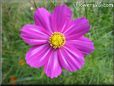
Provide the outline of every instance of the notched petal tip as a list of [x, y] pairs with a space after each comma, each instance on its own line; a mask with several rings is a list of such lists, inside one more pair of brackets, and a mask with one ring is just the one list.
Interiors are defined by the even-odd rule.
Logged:
[[80, 17], [74, 20], [75, 22], [79, 22], [80, 20], [80, 24], [82, 22], [89, 24], [90, 24], [88, 19], [84, 16], [82, 17]]
[[[61, 75], [62, 72], [62, 69], [61, 68], [58, 69], [58, 68], [57, 68], [53, 70], [53, 68], [51, 67], [50, 70], [48, 70], [47, 71], [44, 69], [45, 73], [48, 77], [52, 79], [59, 77]], [[52, 65], [51, 65], [52, 66]]]
[[44, 44], [46, 45], [36, 46], [35, 46], [29, 49], [29, 50], [26, 54], [26, 55], [25, 59], [27, 64], [31, 67], [35, 68], [39, 68], [43, 66], [44, 66], [44, 65], [48, 60], [48, 56], [49, 58], [51, 50], [49, 46], [50, 45]]
[[37, 8], [34, 12], [34, 16], [40, 15], [38, 13], [42, 11], [46, 11], [49, 12], [45, 9], [47, 8], [41, 7], [39, 8]]
[[23, 26], [20, 31], [20, 36], [23, 40], [24, 42], [28, 44], [33, 46], [34, 45], [39, 45], [47, 43], [48, 35], [45, 31], [44, 29], [43, 31], [43, 28], [39, 26], [32, 24], [27, 24]]
[[62, 71], [56, 75], [52, 76], [52, 75], [45, 74], [50, 78], [53, 79], [59, 77], [62, 73]]
[[72, 12], [71, 8], [66, 5], [67, 4], [61, 4], [63, 5], [59, 5], [55, 7], [54, 11], [56, 11], [60, 10], [61, 13], [65, 15], [63, 16], [66, 16], [70, 18], [72, 17]]
[[48, 30], [48, 32], [52, 32], [50, 25], [50, 17], [51, 15], [48, 11], [48, 10], [42, 7], [41, 8], [37, 8], [35, 12], [34, 13], [34, 23], [39, 26], [41, 26], [46, 30]]
[[82, 18], [78, 18], [72, 21], [70, 26], [69, 27], [69, 28], [65, 29], [67, 30], [63, 32], [66, 34], [68, 40], [73, 40], [78, 38], [84, 35], [89, 32], [90, 28], [91, 27], [88, 19], [84, 17], [80, 17]]
[[68, 24], [69, 20], [70, 21], [72, 17], [72, 12], [70, 8], [68, 7], [66, 6], [68, 5], [61, 4], [63, 5], [59, 5], [54, 8], [54, 10], [51, 15], [50, 18], [51, 25], [53, 32], [59, 32], [57, 31], [61, 32], [63, 30], [61, 29], [67, 26], [66, 23]]
[[62, 72], [62, 69], [59, 62], [57, 52], [55, 51], [53, 51], [51, 56], [49, 58], [48, 62], [45, 64], [44, 69], [45, 74], [52, 79], [59, 76]]
[[80, 18], [79, 18], [82, 22], [86, 23], [89, 27], [88, 26], [89, 31], [91, 27], [89, 20], [84, 16]]

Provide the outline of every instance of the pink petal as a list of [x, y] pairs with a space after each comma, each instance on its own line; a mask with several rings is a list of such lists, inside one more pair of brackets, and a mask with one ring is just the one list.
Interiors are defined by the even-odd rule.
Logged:
[[82, 68], [84, 64], [84, 57], [79, 50], [77, 50], [73, 45], [73, 47], [70, 45], [65, 45], [64, 48], [61, 48], [58, 53], [59, 57], [59, 59], [61, 66], [67, 70], [72, 72], [75, 71], [76, 71]]
[[72, 23], [69, 28], [65, 29], [67, 30], [63, 32], [66, 36], [68, 40], [73, 40], [80, 37], [89, 31], [90, 27], [90, 25], [87, 19], [85, 18], [79, 18], [74, 21]]
[[26, 25], [24, 25], [21, 30], [21, 35], [20, 33], [21, 38], [28, 44], [31, 45], [39, 45], [47, 43], [48, 38], [48, 34], [46, 34], [46, 31], [42, 29], [43, 28], [35, 25], [29, 24]]
[[26, 56], [26, 60], [27, 64], [31, 66], [32, 67], [38, 68], [42, 66], [47, 62], [49, 57], [51, 54], [51, 49], [49, 45], [47, 44], [39, 46], [35, 46], [31, 48], [30, 49], [27, 53]]
[[50, 27], [50, 13], [44, 8], [39, 8], [35, 11], [34, 16], [34, 20], [36, 25], [41, 26], [46, 30], [48, 31], [46, 32], [52, 32], [51, 28]]
[[61, 31], [63, 27], [63, 29], [64, 29], [68, 23], [71, 18], [72, 14], [72, 12], [69, 7], [68, 7], [65, 5], [59, 5], [61, 6], [56, 6], [52, 14], [50, 19], [51, 25], [53, 32], [55, 31], [58, 32], [56, 31]]
[[56, 50], [54, 51], [53, 49], [53, 52], [51, 56], [50, 56], [48, 61], [45, 65], [44, 70], [47, 76], [51, 78], [53, 78], [59, 76], [61, 74], [62, 70], [60, 65], [58, 59], [57, 51]]
[[94, 50], [94, 46], [93, 42], [89, 39], [85, 37], [80, 37], [79, 39], [75, 40], [71, 40], [67, 41], [68, 44], [73, 46], [79, 50], [84, 54], [86, 55], [92, 53]]

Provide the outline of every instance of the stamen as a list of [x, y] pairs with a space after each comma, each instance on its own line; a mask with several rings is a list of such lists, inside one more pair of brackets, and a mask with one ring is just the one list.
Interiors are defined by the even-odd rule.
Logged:
[[59, 48], [65, 44], [65, 37], [62, 33], [58, 32], [54, 32], [50, 37], [49, 40], [50, 46], [51, 46], [56, 49], [57, 48]]

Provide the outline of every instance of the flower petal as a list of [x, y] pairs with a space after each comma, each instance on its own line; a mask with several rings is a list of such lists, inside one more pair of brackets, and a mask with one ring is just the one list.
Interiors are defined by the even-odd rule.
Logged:
[[73, 40], [80, 37], [89, 31], [90, 27], [90, 25], [87, 19], [85, 18], [80, 18], [76, 19], [76, 20], [72, 22], [71, 26], [68, 28], [67, 29], [67, 30], [62, 33], [66, 34], [67, 39], [72, 40]]
[[35, 46], [34, 46], [31, 48], [30, 49], [27, 53], [26, 56], [26, 60], [27, 64], [31, 66], [31, 67], [38, 68], [44, 65], [48, 60], [48, 59], [51, 54], [51, 49], [49, 45], [47, 44], [43, 44], [45, 45]]
[[35, 11], [34, 16], [34, 20], [36, 25], [41, 26], [46, 30], [49, 32], [53, 32], [52, 31], [50, 27], [50, 14], [46, 9], [42, 7], [43, 8], [39, 8]]
[[51, 78], [53, 78], [59, 76], [61, 74], [62, 70], [60, 65], [58, 59], [57, 51], [52, 50], [54, 51], [53, 52], [51, 56], [50, 56], [48, 61], [45, 65], [44, 70], [47, 76]]
[[85, 55], [87, 55], [94, 51], [94, 46], [93, 42], [89, 39], [85, 37], [80, 37], [79, 39], [75, 40], [70, 40], [67, 42], [68, 44], [73, 46], [78, 49]]
[[64, 48], [61, 48], [58, 53], [61, 66], [67, 70], [72, 72], [75, 71], [76, 71], [82, 68], [84, 64], [84, 57], [79, 50], [77, 50], [73, 45], [73, 47], [70, 45], [65, 45]]
[[63, 28], [67, 25], [68, 21], [69, 19], [70, 21], [72, 14], [72, 10], [71, 12], [70, 8], [65, 5], [59, 5], [61, 6], [56, 6], [53, 13], [52, 14], [50, 19], [51, 25], [53, 32], [57, 31], [55, 32], [59, 31], [63, 30], [61, 29]]
[[42, 44], [47, 43], [48, 37], [48, 35], [47, 35], [45, 30], [42, 29], [42, 27], [39, 27], [35, 25], [29, 24], [25, 25], [24, 25], [21, 30], [21, 34], [20, 35], [21, 37], [27, 44], [32, 45], [38, 45]]

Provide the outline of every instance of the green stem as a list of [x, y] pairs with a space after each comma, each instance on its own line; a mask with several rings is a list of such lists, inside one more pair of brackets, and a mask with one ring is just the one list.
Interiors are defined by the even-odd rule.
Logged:
[[37, 6], [35, 0], [33, 0], [34, 4], [34, 7], [37, 8]]
[[41, 79], [44, 75], [45, 74], [43, 70], [40, 77]]

